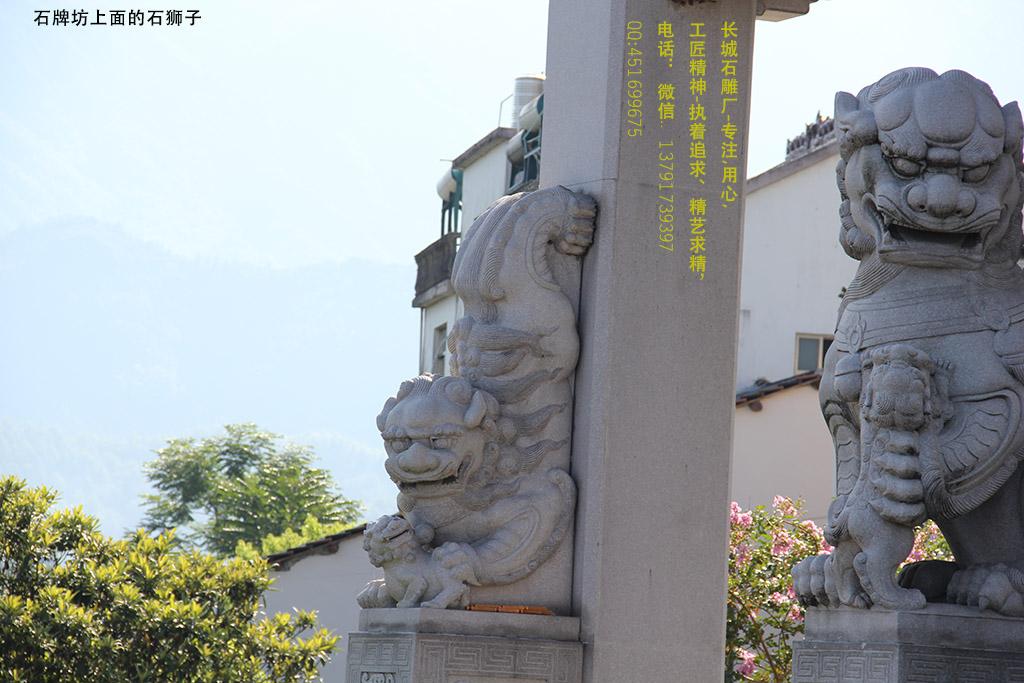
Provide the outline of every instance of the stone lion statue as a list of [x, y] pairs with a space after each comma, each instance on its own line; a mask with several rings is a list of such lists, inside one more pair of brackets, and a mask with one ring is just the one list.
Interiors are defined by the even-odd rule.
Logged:
[[389, 399], [377, 421], [387, 450], [386, 471], [399, 488], [399, 508], [417, 542], [436, 546], [430, 558], [439, 572], [465, 565], [458, 575], [474, 577], [476, 583], [500, 584], [515, 581], [545, 560], [567, 531], [575, 501], [575, 487], [569, 475], [558, 468], [534, 473], [537, 453], [517, 448], [513, 442], [524, 425], [522, 420], [501, 416], [497, 400], [465, 379], [447, 376], [435, 378], [427, 374], [403, 383], [396, 397]]
[[385, 578], [370, 582], [356, 598], [361, 607], [406, 607], [419, 606], [431, 608], [464, 607], [468, 602], [468, 585], [477, 583], [468, 561], [452, 562], [455, 553], [447, 553], [449, 561], [444, 564], [435, 561], [418, 540], [409, 522], [400, 516], [388, 515], [367, 526], [364, 532], [364, 548], [368, 553], [372, 565], [385, 569]]
[[[466, 594], [444, 588], [434, 596], [432, 590], [451, 578], [472, 587], [479, 601], [544, 607], [564, 611], [572, 572], [571, 548], [560, 547], [572, 528], [577, 491], [569, 470], [572, 411], [572, 380], [580, 346], [575, 324], [581, 258], [591, 243], [596, 206], [590, 197], [559, 187], [499, 198], [463, 235], [450, 278], [465, 315], [453, 324], [448, 344], [452, 376], [421, 376], [402, 383], [396, 395], [387, 400], [377, 422], [386, 449], [385, 469], [398, 488], [399, 515], [369, 533], [367, 549], [373, 554], [378, 543], [383, 557], [392, 542], [408, 543], [402, 560], [385, 567], [385, 579], [367, 588], [360, 603], [408, 606], [463, 605]], [[389, 571], [403, 594], [380, 587], [389, 583]], [[429, 588], [419, 594], [423, 579]]]
[[[949, 601], [1024, 617], [1024, 508], [1022, 504], [1024, 433], [1021, 416], [1024, 382], [1024, 275], [1018, 265], [1022, 242], [1022, 117], [1016, 102], [1001, 107], [988, 86], [965, 72], [909, 68], [894, 72], [857, 94], [839, 93], [835, 102], [841, 159], [837, 172], [842, 201], [840, 243], [861, 264], [841, 303], [835, 340], [827, 355], [820, 393], [823, 413], [833, 436], [837, 463], [836, 498], [829, 512], [826, 536], [836, 551], [804, 560], [794, 569], [795, 590], [805, 604], [903, 609], [923, 607], [926, 601]], [[911, 548], [914, 527], [928, 518], [935, 520], [955, 553], [956, 563], [928, 562], [908, 566], [896, 580], [895, 570]]]

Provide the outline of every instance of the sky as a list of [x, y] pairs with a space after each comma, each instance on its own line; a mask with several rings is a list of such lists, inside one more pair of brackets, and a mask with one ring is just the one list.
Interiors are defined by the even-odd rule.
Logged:
[[[516, 11], [479, 0], [363, 2], [349, 0], [269, 2], [226, 0], [195, 2], [203, 15], [195, 27], [36, 27], [33, 22], [35, 2], [5, 0], [0, 5], [0, 189], [0, 232], [68, 215], [95, 217], [186, 256], [284, 266], [363, 259], [402, 264], [431, 239], [440, 205], [434, 187], [446, 164], [497, 123], [501, 99], [511, 92], [514, 76], [544, 68], [546, 2], [530, 0], [518, 3]], [[177, 4], [78, 1], [73, 6], [93, 10], [120, 7], [169, 8]]]
[[[416, 372], [417, 317], [411, 306], [414, 254], [434, 239], [440, 205], [434, 186], [450, 161], [496, 125], [516, 76], [545, 70], [547, 1], [522, 0], [514, 5], [476, 0], [289, 0], [193, 0], [202, 17], [193, 27], [46, 27], [33, 24], [35, 2], [4, 0], [0, 4], [0, 249], [18, 247], [18, 259], [44, 258], [53, 241], [95, 235], [98, 240], [146, 245], [144, 260], [181, 273], [185, 261], [211, 290], [305, 282], [324, 283], [316, 296], [352, 298], [347, 320], [322, 320], [335, 309], [312, 303], [301, 333], [325, 340], [322, 376], [291, 358], [302, 353], [301, 335], [271, 347], [278, 392], [255, 401], [237, 363], [220, 379], [214, 362], [202, 365], [208, 385], [183, 381], [191, 356], [147, 364], [133, 356], [133, 367], [109, 371], [146, 386], [146, 402], [112, 384], [105, 393], [101, 416], [85, 382], [102, 381], [97, 374], [61, 372], [47, 402], [33, 383], [33, 350], [75, 345], [79, 358], [143, 324], [129, 319], [89, 328], [88, 342], [53, 330], [82, 331], [78, 318], [29, 325], [14, 296], [0, 299], [0, 321], [20, 321], [0, 333], [19, 337], [0, 360], [0, 434], [30, 425], [49, 434], [46, 448], [34, 454], [31, 438], [19, 439], [43, 479], [49, 455], [86, 435], [97, 443], [125, 443], [139, 452], [139, 463], [166, 438], [204, 431], [250, 415], [269, 429], [330, 444], [353, 444], [326, 457], [339, 482], [358, 457], [361, 481], [379, 466], [380, 477], [355, 492], [370, 501], [370, 516], [385, 512], [393, 493], [380, 465], [368, 460], [378, 448], [372, 417], [401, 380]], [[805, 18], [757, 25], [750, 125], [749, 176], [783, 161], [785, 139], [797, 136], [818, 111], [830, 115], [836, 89], [855, 91], [899, 67], [962, 68], [987, 81], [1003, 102], [1024, 97], [1017, 45], [1024, 4], [993, 0], [819, 0]], [[164, 310], [164, 294], [133, 302], [130, 315], [146, 315], [146, 336], [165, 357], [174, 354], [166, 339], [181, 341], [229, 359], [240, 338], [230, 326], [171, 324], [204, 302], [199, 292]], [[74, 268], [74, 249], [45, 277], [48, 288], [72, 293], [96, 273]], [[103, 317], [111, 287], [121, 287], [117, 298], [132, 299], [140, 276], [90, 289], [96, 298], [81, 309]], [[173, 3], [78, 0], [72, 7], [57, 0], [44, 8], [174, 9]], [[115, 530], [136, 515], [136, 489], [101, 508]], [[68, 501], [99, 505], [91, 491], [70, 481]], [[344, 365], [364, 365], [346, 387]], [[324, 274], [359, 274], [358, 284]], [[33, 262], [14, 272], [45, 272]], [[152, 332], [165, 318], [168, 335]], [[37, 235], [43, 247], [28, 246]]]
[[[94, 217], [186, 256], [284, 266], [354, 259], [406, 264], [430, 234], [439, 207], [433, 188], [449, 160], [493, 127], [515, 76], [544, 70], [547, 1], [521, 0], [513, 13], [504, 4], [466, 0], [395, 0], [385, 3], [296, 0], [288, 3], [229, 0], [199, 3], [202, 18], [196, 27], [36, 27], [32, 20], [35, 2], [4, 0], [0, 12], [0, 233], [69, 215]], [[835, 89], [855, 90], [900, 66], [961, 67], [990, 82], [1000, 98], [1017, 98], [1024, 83], [1013, 53], [1024, 4], [994, 0], [818, 0], [809, 16], [775, 24], [759, 21], [756, 39], [749, 169], [752, 175], [781, 161], [785, 138], [795, 136], [818, 110], [830, 113]], [[78, 2], [86, 9], [166, 5]]]

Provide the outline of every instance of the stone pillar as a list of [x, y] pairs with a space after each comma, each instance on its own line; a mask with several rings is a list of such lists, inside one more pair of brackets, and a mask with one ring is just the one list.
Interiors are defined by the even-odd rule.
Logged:
[[[675, 2], [668, 0], [551, 0], [550, 7], [541, 188], [562, 185], [595, 197], [599, 209], [594, 243], [584, 261], [579, 327], [582, 346], [576, 379], [572, 472], [578, 486], [573, 596], [574, 613], [581, 615], [585, 681], [596, 683], [631, 681], [721, 681], [724, 643], [728, 491], [733, 414], [742, 214], [755, 1]], [[704, 92], [691, 84], [691, 55], [704, 53]], [[673, 40], [671, 64], [663, 41]]]

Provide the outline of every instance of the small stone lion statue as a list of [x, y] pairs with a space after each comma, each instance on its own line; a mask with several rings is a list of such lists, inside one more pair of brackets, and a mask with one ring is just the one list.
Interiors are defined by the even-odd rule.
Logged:
[[[904, 344], [895, 344], [863, 353], [862, 371], [850, 377], [864, 377], [864, 386], [843, 386], [851, 401], [861, 394], [862, 447], [870, 466], [863, 467], [846, 504], [831, 522], [830, 533], [847, 541], [837, 545], [834, 555], [836, 591], [842, 602], [860, 607], [875, 605], [890, 609], [920, 609], [926, 606], [926, 596], [919, 590], [901, 588], [895, 581], [897, 569], [913, 548], [915, 527], [926, 519], [925, 490], [921, 480], [920, 454], [935, 448], [935, 435], [949, 415], [946, 411], [945, 368], [934, 363], [924, 352]], [[860, 356], [850, 356], [852, 362]]]
[[396, 515], [384, 515], [376, 522], [369, 524], [364, 532], [364, 547], [373, 565], [384, 569], [385, 577], [371, 582], [357, 595], [357, 603], [364, 608], [387, 607], [422, 607], [443, 609], [452, 606], [464, 607], [468, 604], [469, 590], [468, 585], [478, 585], [470, 561], [458, 561], [457, 544], [449, 543], [436, 549], [431, 553], [427, 552], [409, 522], [403, 517]]

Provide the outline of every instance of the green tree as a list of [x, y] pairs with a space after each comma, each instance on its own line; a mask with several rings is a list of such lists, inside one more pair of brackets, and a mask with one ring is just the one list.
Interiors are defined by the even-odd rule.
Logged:
[[313, 466], [314, 456], [310, 447], [290, 444], [280, 445], [278, 435], [262, 431], [251, 423], [225, 426], [226, 435], [198, 440], [190, 438], [172, 440], [156, 452], [157, 458], [145, 465], [146, 474], [157, 493], [144, 495], [146, 514], [142, 524], [149, 532], [177, 529], [179, 538], [185, 543], [224, 556], [231, 555], [241, 540], [259, 548], [264, 538], [300, 528], [309, 516], [324, 525], [349, 524], [357, 521], [361, 513], [361, 504], [340, 496], [329, 472]]
[[210, 683], [259, 683], [318, 680], [318, 668], [326, 662], [337, 640], [324, 629], [316, 630], [312, 612], [258, 619], [261, 596], [271, 583], [263, 560], [222, 560], [199, 552], [175, 550], [171, 531], [152, 538], [141, 531], [125, 540], [112, 540], [98, 532], [96, 520], [76, 509], [51, 512], [57, 494], [43, 487], [30, 489], [20, 479], [0, 478], [0, 680], [39, 683], [86, 681], [93, 683], [153, 682]]

